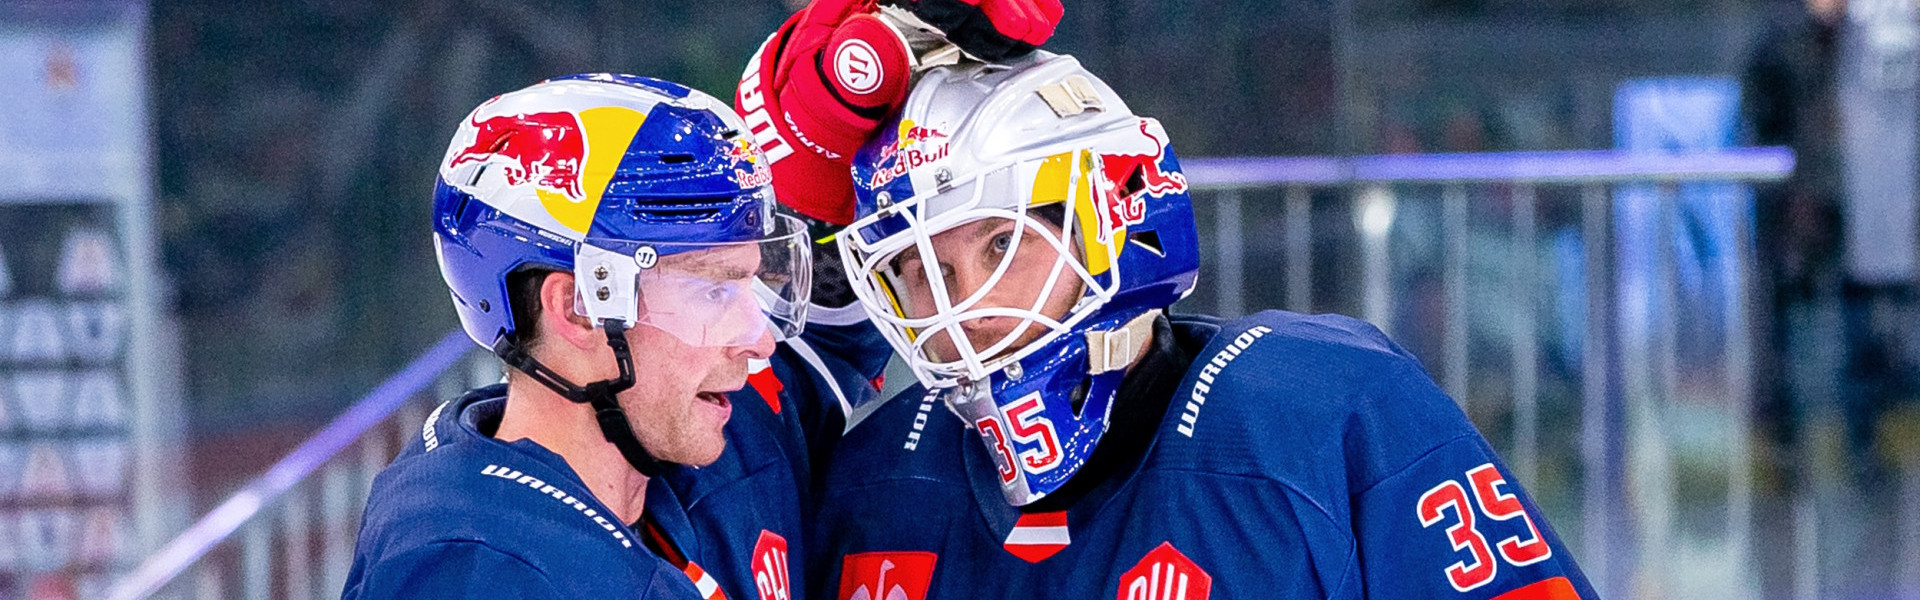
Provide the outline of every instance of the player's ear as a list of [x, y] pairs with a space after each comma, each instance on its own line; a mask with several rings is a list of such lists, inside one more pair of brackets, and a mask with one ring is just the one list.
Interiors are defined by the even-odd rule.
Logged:
[[606, 340], [597, 336], [595, 328], [588, 318], [576, 313], [575, 306], [577, 300], [574, 277], [571, 273], [556, 272], [547, 276], [541, 284], [539, 297], [542, 307], [539, 320], [543, 331], [541, 337], [557, 338], [570, 345], [583, 349], [604, 345]]

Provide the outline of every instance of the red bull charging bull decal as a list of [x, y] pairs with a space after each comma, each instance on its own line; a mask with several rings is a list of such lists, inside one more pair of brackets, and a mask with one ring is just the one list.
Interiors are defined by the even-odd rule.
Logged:
[[757, 147], [751, 139], [737, 138], [730, 141], [727, 155], [733, 165], [732, 169], [735, 182], [742, 187], [758, 187], [772, 184], [771, 172]]
[[[485, 165], [472, 179], [472, 185], [494, 184], [509, 187], [528, 187], [552, 221], [583, 235], [589, 228], [600, 199], [646, 115], [625, 107], [599, 107], [577, 112], [564, 110], [511, 113], [493, 109], [492, 102], [478, 109], [458, 133], [471, 141], [450, 155], [444, 169], [449, 172], [471, 164]], [[498, 207], [519, 219], [544, 222], [533, 214], [514, 214], [525, 210], [518, 204]]]
[[1157, 121], [1140, 119], [1139, 133], [1144, 142], [1137, 141], [1126, 145], [1152, 150], [1148, 153], [1101, 154], [1102, 172], [1113, 187], [1102, 200], [1102, 224], [1108, 233], [1144, 221], [1146, 209], [1145, 198], [1149, 196], [1157, 198], [1170, 194], [1188, 192], [1188, 184], [1183, 173], [1168, 173], [1161, 168], [1168, 137]]
[[879, 188], [915, 169], [942, 160], [948, 156], [948, 135], [936, 128], [924, 127], [909, 119], [900, 123], [895, 143], [880, 149], [879, 162], [883, 165], [874, 172], [869, 183], [869, 188]]
[[[1073, 213], [1082, 225], [1080, 233], [1085, 248], [1106, 246], [1115, 258], [1125, 250], [1126, 228], [1146, 221], [1149, 199], [1188, 191], [1188, 183], [1182, 174], [1164, 169], [1162, 163], [1168, 156], [1165, 133], [1156, 120], [1141, 119], [1137, 125], [1104, 137], [1091, 148], [1054, 155], [1042, 160], [1035, 172], [1030, 200], [1035, 206], [1064, 201], [1073, 207]], [[1101, 275], [1110, 268], [1109, 254], [1102, 252], [1088, 252], [1086, 265], [1090, 274]]]
[[1151, 149], [1151, 154], [1107, 154], [1102, 156], [1105, 173], [1110, 181], [1126, 187], [1137, 170], [1140, 176], [1140, 191], [1155, 197], [1188, 192], [1188, 182], [1181, 172], [1168, 173], [1162, 170], [1160, 164], [1165, 154], [1167, 136], [1158, 122], [1151, 119], [1140, 119], [1139, 132], [1145, 143], [1138, 145], [1144, 149]]
[[[517, 186], [533, 181], [540, 187], [562, 193], [572, 199], [584, 198], [579, 181], [579, 171], [586, 154], [581, 125], [576, 115], [570, 112], [552, 112], [502, 116], [480, 119], [477, 114], [467, 125], [475, 130], [474, 142], [453, 156], [447, 168], [457, 168], [467, 163], [500, 161], [507, 184]], [[524, 131], [538, 131], [537, 135], [515, 134]]]
[[1145, 200], [1138, 194], [1124, 194], [1122, 190], [1114, 189], [1102, 195], [1100, 215], [1101, 232], [1108, 235], [1127, 226], [1142, 223], [1145, 218]]

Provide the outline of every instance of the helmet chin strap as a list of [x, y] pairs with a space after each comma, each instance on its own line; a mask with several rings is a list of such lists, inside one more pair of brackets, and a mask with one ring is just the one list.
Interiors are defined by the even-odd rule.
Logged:
[[647, 477], [656, 477], [672, 465], [653, 457], [635, 436], [623, 410], [617, 403], [616, 394], [635, 385], [635, 374], [630, 349], [624, 334], [626, 327], [623, 321], [616, 319], [603, 319], [602, 325], [618, 366], [619, 374], [617, 378], [593, 382], [582, 386], [574, 384], [535, 359], [520, 346], [503, 337], [493, 348], [494, 353], [508, 365], [523, 372], [571, 402], [591, 405], [604, 438], [615, 446], [631, 467]]

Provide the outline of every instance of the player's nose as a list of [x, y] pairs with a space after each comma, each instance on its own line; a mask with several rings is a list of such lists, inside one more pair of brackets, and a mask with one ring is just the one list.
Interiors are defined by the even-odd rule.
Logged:
[[994, 268], [964, 263], [952, 268], [948, 278], [949, 296], [956, 306], [965, 302], [980, 291], [982, 287], [992, 287], [978, 302], [970, 308], [996, 308], [1012, 306], [1005, 301], [1003, 290], [1004, 277], [999, 281], [993, 281]]
[[772, 328], [762, 328], [760, 334], [753, 340], [745, 344], [731, 347], [729, 354], [742, 358], [763, 360], [768, 358], [775, 352], [775, 341]]
[[1023, 320], [1013, 317], [999, 316], [1001, 317], [982, 317], [964, 320], [961, 325], [970, 344], [976, 352], [983, 352], [996, 343], [1011, 333], [1013, 328]]

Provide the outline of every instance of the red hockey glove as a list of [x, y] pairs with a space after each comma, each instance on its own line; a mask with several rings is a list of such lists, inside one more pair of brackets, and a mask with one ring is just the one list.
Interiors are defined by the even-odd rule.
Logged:
[[941, 30], [949, 42], [982, 61], [998, 63], [1031, 52], [1050, 38], [1063, 15], [1063, 8], [1059, 0], [889, 0], [894, 4], [904, 7], [925, 22]]
[[781, 202], [808, 217], [844, 226], [853, 220], [853, 193], [850, 169], [853, 154], [904, 101], [911, 67], [909, 50], [903, 37], [874, 15], [874, 0], [818, 0], [793, 16], [772, 35], [749, 62], [736, 94], [736, 107], [747, 122], [752, 135], [771, 163], [775, 188]]

